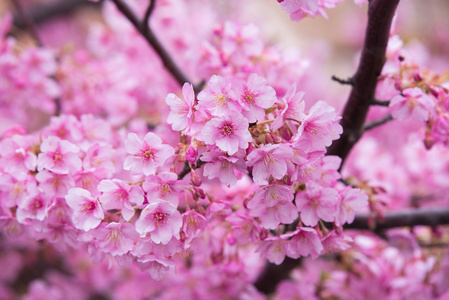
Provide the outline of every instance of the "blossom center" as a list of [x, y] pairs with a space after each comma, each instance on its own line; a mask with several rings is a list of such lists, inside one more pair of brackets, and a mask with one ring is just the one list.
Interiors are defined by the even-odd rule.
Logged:
[[234, 126], [231, 124], [225, 124], [222, 128], [222, 136], [229, 137], [234, 134]]
[[222, 94], [219, 94], [214, 97], [215, 106], [218, 108], [224, 108], [226, 105], [228, 99], [226, 95]]
[[157, 226], [159, 226], [166, 223], [168, 219], [169, 214], [167, 213], [157, 212], [152, 215], [153, 219], [156, 223]]
[[244, 94], [244, 98], [243, 98], [246, 103], [250, 104], [254, 104], [255, 100], [255, 95], [253, 93], [246, 91]]

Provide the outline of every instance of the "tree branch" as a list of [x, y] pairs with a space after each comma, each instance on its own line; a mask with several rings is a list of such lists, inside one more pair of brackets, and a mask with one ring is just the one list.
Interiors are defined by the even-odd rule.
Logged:
[[36, 42], [39, 47], [42, 47], [42, 42], [37, 32], [36, 27], [32, 18], [25, 11], [20, 0], [12, 0], [13, 3], [16, 9], [16, 11], [19, 17], [23, 22], [29, 33]]
[[346, 79], [342, 79], [334, 75], [330, 78], [333, 80], [343, 85], [353, 85], [353, 78], [349, 77], [351, 78]]
[[374, 99], [372, 99], [370, 104], [373, 105], [388, 107], [390, 105], [390, 101], [385, 101]]
[[[169, 72], [173, 76], [180, 86], [187, 82], [192, 83], [192, 81], [188, 79], [174, 61], [170, 55], [165, 49], [160, 42], [156, 37], [148, 24], [148, 20], [154, 7], [154, 0], [150, 4], [146, 12], [144, 20], [141, 22], [127, 4], [121, 0], [112, 0], [117, 7], [134, 26], [141, 34], [151, 46], [160, 58], [164, 66]], [[200, 91], [195, 89], [196, 93]]]
[[[37, 24], [44, 22], [54, 17], [72, 12], [75, 9], [79, 7], [84, 6], [99, 7], [100, 3], [96, 3], [88, 1], [74, 0], [60, 0], [62, 1], [57, 1], [46, 4], [33, 5], [29, 10], [30, 14], [30, 18]], [[23, 29], [26, 25], [23, 19], [20, 18], [20, 16], [14, 16], [13, 24], [17, 27]]]
[[352, 147], [357, 143], [363, 133], [363, 127], [371, 102], [374, 97], [378, 77], [381, 73], [384, 64], [386, 59], [385, 54], [388, 41], [391, 24], [399, 0], [371, 0], [369, 3], [368, 16], [368, 22], [364, 44], [358, 68], [352, 80], [353, 86], [348, 100], [343, 112], [341, 123], [343, 130], [342, 136], [331, 145], [328, 150], [328, 155], [336, 155], [342, 158], [342, 166]]
[[[445, 207], [443, 208], [432, 208], [410, 209], [392, 212], [385, 212], [383, 219], [374, 218], [376, 225], [374, 229], [376, 231], [393, 228], [401, 227], [428, 226], [449, 225], [449, 208]], [[291, 271], [300, 265], [301, 259], [292, 259], [288, 257], [279, 265], [268, 263], [254, 284], [259, 291], [265, 294], [269, 294], [274, 292], [279, 282], [288, 278]], [[344, 225], [344, 229], [373, 230], [369, 224], [370, 215], [366, 214], [360, 214], [355, 217], [353, 223]]]
[[384, 124], [392, 120], [394, 120], [393, 119], [390, 113], [384, 117], [380, 119], [369, 123], [364, 126], [363, 129], [364, 132], [372, 129], [379, 126]]
[[[432, 226], [445, 225], [449, 224], [449, 208], [445, 207], [441, 208], [431, 208], [409, 209], [391, 212], [385, 212], [383, 219], [374, 218], [375, 220], [375, 230], [379, 230], [400, 227], [427, 226]], [[368, 223], [370, 216], [366, 214], [358, 214], [353, 223], [344, 225], [344, 229], [371, 229]]]

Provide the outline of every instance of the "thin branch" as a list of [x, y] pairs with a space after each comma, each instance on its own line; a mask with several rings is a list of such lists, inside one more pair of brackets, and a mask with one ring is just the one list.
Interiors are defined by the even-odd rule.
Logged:
[[[386, 212], [382, 220], [374, 218], [376, 225], [374, 229], [376, 231], [400, 227], [427, 226], [449, 225], [449, 208], [445, 207], [443, 208], [432, 208], [410, 209], [393, 212]], [[254, 284], [259, 291], [265, 294], [269, 294], [274, 292], [279, 282], [288, 278], [291, 271], [300, 265], [301, 259], [292, 259], [288, 257], [279, 265], [268, 263]], [[343, 225], [345, 229], [373, 230], [370, 226], [369, 220], [370, 216], [366, 214], [358, 214], [355, 218], [352, 224]]]
[[[187, 82], [192, 82], [185, 75], [174, 61], [170, 55], [162, 45], [153, 32], [148, 24], [148, 19], [144, 24], [144, 21], [141, 22], [127, 4], [121, 0], [112, 0], [117, 7], [134, 26], [142, 35], [151, 46], [160, 58], [164, 66], [172, 76], [173, 76], [180, 86]], [[152, 5], [155, 5], [153, 0], [146, 12], [149, 18], [153, 10]], [[195, 90], [195, 92], [199, 92], [199, 90]]]
[[372, 99], [370, 103], [371, 105], [382, 106], [388, 107], [390, 105], [390, 101], [385, 101], [374, 99]]
[[187, 174], [191, 172], [192, 169], [196, 169], [200, 168], [200, 167], [206, 163], [206, 162], [203, 161], [198, 159], [196, 162], [195, 166], [192, 168], [191, 167], [188, 161], [185, 162], [184, 167], [178, 175], [178, 180], [182, 180]]
[[341, 123], [343, 130], [343, 135], [330, 146], [327, 153], [330, 155], [336, 155], [342, 158], [342, 165], [352, 148], [360, 138], [364, 131], [364, 125], [367, 114], [376, 89], [378, 77], [381, 73], [384, 64], [386, 59], [385, 55], [392, 21], [399, 0], [372, 0], [369, 2], [368, 15], [368, 22], [364, 44], [358, 68], [353, 78], [353, 83], [351, 92], [348, 100], [343, 112]]
[[347, 79], [342, 79], [334, 75], [330, 78], [333, 80], [343, 85], [352, 85], [354, 84], [353, 79], [354, 78], [350, 77]]
[[[25, 25], [30, 34], [36, 42], [38, 47], [42, 49], [43, 45], [42, 41], [39, 36], [33, 19], [25, 11], [20, 0], [14, 0], [12, 1], [16, 7], [17, 13]], [[62, 102], [60, 97], [58, 97], [54, 99], [55, 107], [55, 115], [58, 116], [61, 114], [62, 110]], [[56, 76], [52, 76], [52, 79], [56, 80]]]
[[[439, 208], [431, 208], [409, 209], [392, 212], [385, 212], [384, 217], [382, 220], [375, 218], [375, 230], [387, 229], [401, 227], [426, 226], [432, 226], [445, 225], [449, 224], [449, 208], [445, 207]], [[366, 214], [360, 214], [355, 217], [353, 224], [347, 224], [343, 227], [346, 229], [371, 229], [367, 220], [371, 217]]]
[[150, 3], [145, 13], [144, 18], [142, 22], [142, 33], [143, 31], [144, 35], [149, 33], [148, 32], [150, 29], [149, 22], [149, 18], [150, 18], [153, 11], [154, 11], [156, 0], [150, 0]]
[[[71, 12], [75, 9], [82, 6], [99, 7], [102, 1], [96, 3], [88, 1], [74, 0], [62, 0], [58, 1], [52, 1], [51, 3], [45, 4], [34, 5], [30, 7], [29, 12], [30, 18], [34, 20], [34, 22], [38, 24], [44, 22], [57, 16], [66, 14]], [[14, 16], [13, 24], [17, 27], [22, 29], [26, 26], [20, 16]]]
[[17, 13], [19, 17], [23, 22], [29, 33], [36, 42], [39, 47], [42, 47], [42, 42], [37, 32], [37, 30], [33, 20], [32, 19], [25, 11], [22, 5], [20, 0], [12, 0], [13, 3], [16, 9]]
[[363, 131], [367, 131], [384, 124], [392, 120], [393, 120], [391, 114], [389, 114], [387, 115], [381, 119], [371, 122], [367, 124], [363, 127]]

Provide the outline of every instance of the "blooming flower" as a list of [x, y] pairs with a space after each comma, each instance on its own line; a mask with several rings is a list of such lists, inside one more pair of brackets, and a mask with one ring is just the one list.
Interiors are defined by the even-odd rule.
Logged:
[[296, 84], [292, 84], [288, 89], [285, 95], [282, 99], [282, 104], [279, 104], [282, 108], [273, 122], [272, 121], [271, 128], [274, 132], [275, 131], [282, 127], [287, 120], [287, 118], [293, 119], [297, 121], [301, 121], [305, 116], [304, 111], [305, 107], [305, 103], [303, 99], [302, 99], [305, 93], [301, 91], [296, 93]]
[[154, 203], [160, 201], [166, 201], [176, 207], [178, 206], [179, 200], [180, 195], [184, 184], [179, 181], [177, 174], [170, 172], [162, 172], [157, 175], [151, 175], [146, 177], [144, 182], [142, 185], [143, 190], [146, 192], [148, 201], [150, 203]]
[[79, 148], [75, 145], [68, 141], [59, 139], [59, 138], [54, 136], [50, 136], [44, 140], [40, 147], [41, 152], [38, 156], [37, 165], [39, 171], [46, 169], [53, 172], [61, 174], [68, 174], [69, 172], [73, 173], [81, 170], [82, 165], [81, 160], [78, 156]]
[[129, 223], [118, 223], [112, 222], [106, 225], [102, 225], [106, 223], [104, 223], [94, 230], [93, 229], [92, 234], [96, 239], [96, 244], [103, 252], [108, 253], [115, 256], [123, 255], [132, 250], [134, 246], [134, 239], [138, 238], [139, 236], [135, 229], [133, 225]]
[[127, 138], [125, 141], [125, 149], [131, 155], [127, 157], [124, 162], [124, 170], [131, 170], [135, 173], [143, 172], [146, 175], [151, 175], [156, 173], [158, 167], [163, 166], [167, 159], [174, 155], [174, 150], [171, 146], [162, 144], [162, 140], [153, 133], [148, 132], [142, 141], [135, 133], [129, 133]]
[[206, 123], [201, 131], [205, 143], [211, 145], [215, 145], [221, 150], [226, 152], [230, 155], [235, 154], [240, 149], [246, 149], [249, 143], [252, 139], [250, 132], [248, 130], [249, 122], [238, 113], [234, 113], [232, 114], [223, 116], [219, 118], [214, 118]]
[[293, 157], [293, 152], [291, 148], [286, 145], [282, 144], [273, 145], [269, 144], [261, 147], [252, 151], [247, 157], [248, 160], [247, 163], [248, 166], [253, 166], [253, 178], [254, 182], [258, 183], [262, 183], [266, 180], [271, 176], [275, 179], [282, 179], [287, 172], [287, 161]]
[[352, 223], [355, 217], [355, 212], [360, 209], [368, 207], [368, 196], [360, 191], [360, 189], [349, 189], [341, 192], [340, 195], [341, 200], [340, 202], [336, 220], [337, 225], [342, 225], [347, 222], [348, 224]]
[[204, 167], [203, 175], [211, 179], [218, 177], [220, 181], [228, 186], [232, 186], [237, 182], [237, 178], [234, 171], [235, 169], [243, 173], [247, 173], [246, 165], [243, 159], [244, 153], [242, 150], [237, 152], [232, 156], [228, 156], [217, 149], [213, 149], [213, 150], [203, 153], [201, 157], [201, 161], [208, 162]]
[[303, 138], [310, 139], [314, 148], [322, 148], [330, 146], [333, 140], [338, 139], [340, 135], [343, 131], [342, 127], [339, 123], [340, 117], [335, 113], [335, 109], [323, 101], [318, 101], [310, 110], [299, 126], [298, 131], [293, 138], [293, 141]]
[[195, 96], [193, 87], [190, 83], [185, 83], [182, 88], [182, 92], [184, 99], [179, 98], [179, 97], [172, 93], [168, 94], [165, 99], [166, 103], [170, 106], [170, 112], [167, 119], [167, 123], [171, 124], [173, 130], [180, 131], [182, 130], [189, 131], [192, 122], [193, 112], [193, 107], [195, 103]]
[[241, 110], [239, 105], [236, 101], [232, 100], [235, 99], [234, 93], [231, 89], [231, 82], [227, 80], [221, 76], [217, 75], [213, 75], [210, 79], [208, 83], [208, 87], [199, 93], [197, 97], [199, 106], [207, 109], [215, 116], [220, 116], [228, 114], [230, 110], [239, 112]]
[[262, 226], [268, 229], [275, 229], [280, 223], [288, 224], [294, 221], [298, 216], [298, 211], [292, 202], [293, 200], [293, 190], [286, 186], [275, 184], [260, 187], [256, 192], [253, 198], [248, 202], [247, 206], [250, 211], [250, 215], [254, 217], [258, 217]]
[[236, 95], [238, 101], [242, 108], [241, 114], [251, 123], [264, 120], [265, 114], [265, 109], [271, 107], [276, 101], [276, 91], [272, 87], [267, 85], [265, 79], [254, 73], [250, 75], [247, 81], [241, 80], [236, 80], [232, 82]]
[[95, 199], [92, 197], [90, 192], [81, 188], [71, 188], [65, 198], [67, 203], [73, 210], [72, 220], [76, 228], [86, 231], [97, 227], [103, 219], [104, 215], [103, 210], [98, 199]]
[[339, 200], [337, 191], [332, 188], [322, 188], [316, 185], [309, 184], [305, 191], [299, 192], [297, 193], [295, 201], [298, 209], [301, 213], [301, 220], [305, 225], [314, 226], [318, 223], [319, 219], [330, 222], [334, 221], [337, 212]]
[[398, 120], [404, 120], [409, 117], [411, 117], [415, 120], [419, 122], [423, 122], [428, 120], [430, 113], [434, 108], [435, 104], [431, 96], [424, 94], [422, 90], [417, 87], [404, 89], [402, 92], [403, 95], [398, 95], [392, 98], [389, 106], [391, 110], [392, 117]]
[[132, 185], [127, 184], [127, 183], [117, 179], [110, 180], [106, 179], [101, 181], [98, 185], [97, 189], [103, 193], [99, 198], [103, 208], [106, 210], [115, 209], [120, 209], [123, 217], [127, 222], [131, 219], [135, 212], [131, 204], [131, 202], [140, 206], [144, 200], [143, 190], [138, 186]]
[[294, 232], [290, 234], [292, 237], [289, 241], [287, 251], [287, 255], [292, 258], [298, 258], [301, 256], [306, 256], [311, 255], [312, 258], [315, 258], [321, 254], [323, 250], [323, 247], [320, 239], [315, 229], [306, 227], [300, 227]]
[[150, 236], [153, 242], [159, 244], [159, 243], [166, 244], [171, 240], [173, 236], [179, 235], [179, 231], [182, 225], [182, 217], [178, 210], [172, 204], [162, 201], [164, 202], [151, 203], [143, 210], [140, 217], [136, 222], [136, 229], [140, 234], [142, 238], [148, 233], [152, 234]]

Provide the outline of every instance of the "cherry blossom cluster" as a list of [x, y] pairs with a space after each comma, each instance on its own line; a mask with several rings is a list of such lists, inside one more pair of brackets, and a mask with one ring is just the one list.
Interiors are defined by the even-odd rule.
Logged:
[[[281, 5], [282, 10], [283, 10], [290, 14], [290, 18], [295, 21], [299, 21], [308, 16], [313, 17], [320, 15], [328, 19], [325, 9], [333, 8], [339, 3], [343, 0], [277, 0]], [[360, 6], [368, 2], [367, 0], [354, 0], [354, 2]]]
[[[302, 269], [295, 270], [289, 280], [284, 281], [279, 284], [276, 295], [273, 299], [288, 299], [300, 296], [309, 299], [330, 299], [334, 298], [345, 299], [371, 298], [394, 299], [408, 298], [413, 299], [444, 299], [448, 296], [447, 285], [447, 271], [449, 259], [449, 252], [446, 252], [442, 261], [438, 263], [433, 256], [427, 256], [419, 247], [414, 234], [400, 230], [395, 230], [388, 233], [388, 243], [372, 235], [360, 234], [354, 237], [354, 248], [340, 253], [341, 265], [329, 260], [305, 261]], [[436, 272], [437, 265], [441, 266]]]
[[[433, 231], [417, 228], [410, 231], [387, 231], [388, 242], [374, 236], [342, 229], [353, 222], [358, 211], [382, 218], [385, 210], [448, 204], [449, 189], [447, 184], [449, 167], [448, 132], [448, 77], [422, 67], [423, 56], [409, 51], [396, 36], [391, 37], [387, 62], [379, 81], [377, 93], [369, 119], [374, 121], [388, 113], [396, 120], [369, 132], [359, 141], [340, 174], [341, 158], [325, 154], [329, 146], [343, 134], [338, 113], [322, 97], [326, 82], [315, 79], [324, 68], [317, 61], [268, 44], [256, 26], [238, 19], [239, 0], [224, 1], [237, 13], [231, 22], [217, 9], [215, 1], [195, 0], [158, 1], [149, 25], [192, 81], [180, 87], [148, 44], [110, 0], [102, 3], [104, 23], [90, 24], [88, 37], [81, 43], [69, 46], [63, 41], [53, 47], [21, 45], [20, 40], [10, 36], [12, 15], [0, 18], [0, 261], [9, 271], [0, 273], [0, 298], [21, 298], [84, 299], [104, 297], [114, 299], [174, 299], [182, 295], [187, 299], [266, 299], [254, 286], [268, 262], [281, 265], [287, 257], [303, 262], [288, 281], [282, 282], [270, 299], [308, 298], [313, 299], [342, 299], [419, 297], [429, 299], [447, 296], [449, 261], [447, 252], [440, 260], [419, 247], [419, 243], [444, 240], [445, 231], [436, 226]], [[294, 20], [321, 15], [327, 18], [325, 9], [334, 7], [340, 0], [279, 1], [281, 6]], [[32, 278], [28, 287], [19, 286], [24, 275], [45, 265], [41, 278]], [[140, 19], [149, 1], [125, 0]], [[52, 42], [53, 29], [42, 28], [42, 33]], [[360, 5], [368, 1], [355, 0]]]
[[423, 66], [424, 62], [420, 55], [414, 56], [414, 50], [405, 48], [401, 40], [397, 35], [393, 35], [390, 40], [387, 56], [388, 60], [382, 74], [377, 93], [378, 98], [389, 101], [389, 110], [394, 120], [402, 121], [409, 118], [426, 125], [423, 129], [423, 139], [427, 149], [438, 143], [448, 144], [447, 136], [448, 136], [447, 126], [449, 118], [448, 110], [449, 88], [447, 74], [438, 74]]

